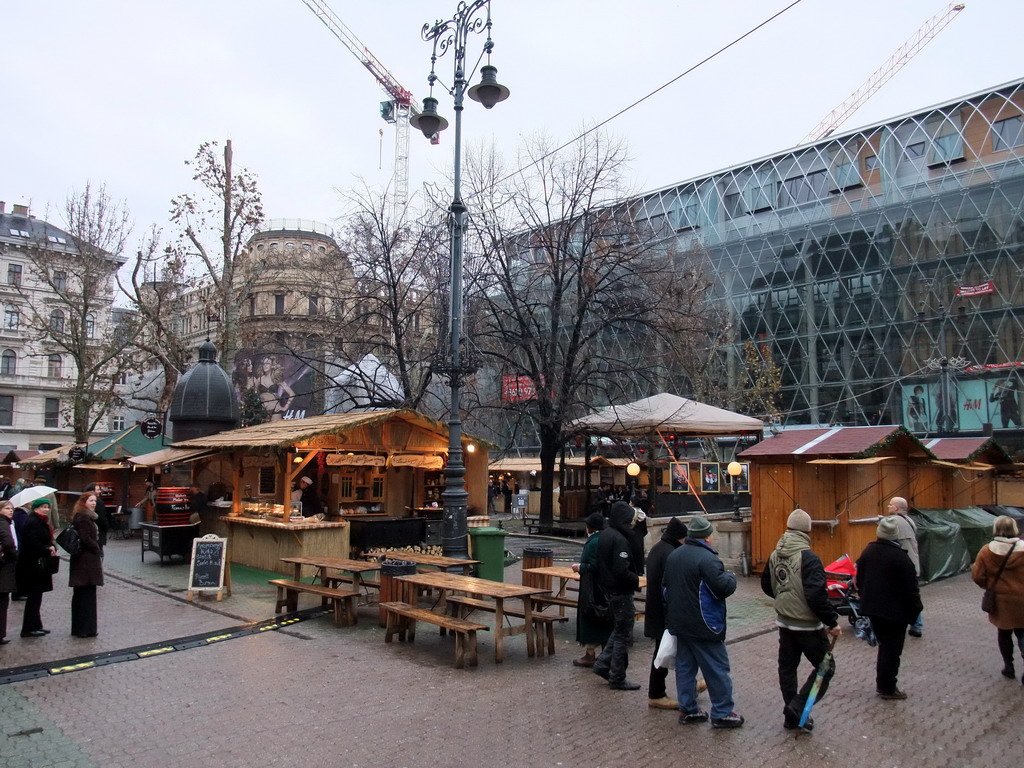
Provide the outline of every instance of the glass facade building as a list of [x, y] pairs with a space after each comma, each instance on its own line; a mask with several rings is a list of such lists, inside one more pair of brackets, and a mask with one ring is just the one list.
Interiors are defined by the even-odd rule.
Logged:
[[744, 341], [770, 351], [782, 377], [780, 408], [784, 424], [904, 424], [918, 434], [1011, 430], [1004, 437], [1020, 438], [1024, 349], [1024, 79], [851, 132], [837, 134], [797, 148], [640, 196], [641, 215], [685, 256], [702, 260], [732, 318], [735, 334], [727, 354], [726, 376], [737, 377]]

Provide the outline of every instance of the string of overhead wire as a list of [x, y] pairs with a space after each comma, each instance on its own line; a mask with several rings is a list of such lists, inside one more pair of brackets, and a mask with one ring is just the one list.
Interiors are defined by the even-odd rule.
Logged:
[[716, 58], [772, 22], [802, 2], [804, 0], [794, 0], [790, 4], [691, 66], [678, 75], [652, 91], [571, 139], [505, 176], [498, 179], [486, 188], [478, 191], [469, 196], [470, 199], [522, 173], [579, 141], [636, 107]]

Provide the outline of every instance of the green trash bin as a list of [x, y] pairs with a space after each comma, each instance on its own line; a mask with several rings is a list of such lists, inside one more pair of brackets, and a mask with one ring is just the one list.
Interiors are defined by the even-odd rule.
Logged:
[[504, 582], [505, 555], [504, 542], [506, 531], [492, 527], [468, 528], [472, 546], [472, 558], [481, 562], [476, 568], [478, 577], [498, 582]]

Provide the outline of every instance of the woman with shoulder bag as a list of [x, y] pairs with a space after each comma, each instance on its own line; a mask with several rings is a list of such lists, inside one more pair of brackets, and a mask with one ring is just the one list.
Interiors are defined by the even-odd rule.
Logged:
[[73, 508], [71, 523], [81, 542], [78, 554], [71, 555], [69, 585], [73, 590], [71, 617], [71, 635], [80, 638], [97, 637], [97, 596], [96, 587], [103, 584], [101, 549], [99, 542], [98, 514], [96, 510], [98, 498], [95, 493], [91, 492], [79, 497]]
[[43, 594], [52, 590], [52, 563], [57, 562], [52, 529], [49, 521], [50, 503], [45, 497], [31, 502], [31, 511], [23, 523], [19, 536], [19, 556], [16, 568], [16, 578], [18, 590], [25, 598], [21, 637], [41, 637], [50, 633], [43, 628], [40, 611]]
[[1000, 516], [993, 523], [994, 540], [980, 550], [972, 568], [972, 578], [982, 589], [994, 591], [995, 607], [989, 614], [988, 619], [997, 629], [998, 644], [1004, 663], [1002, 675], [1010, 679], [1015, 679], [1013, 640], [1015, 635], [1021, 654], [1024, 659], [1024, 542], [1018, 538], [1019, 531], [1015, 520], [1008, 516]]

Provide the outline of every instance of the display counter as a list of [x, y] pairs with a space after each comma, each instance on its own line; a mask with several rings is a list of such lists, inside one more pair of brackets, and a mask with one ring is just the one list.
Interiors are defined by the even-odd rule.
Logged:
[[229, 550], [232, 562], [285, 575], [292, 574], [292, 568], [281, 563], [281, 557], [327, 557], [346, 558], [350, 556], [349, 525], [346, 521], [330, 522], [312, 519], [300, 522], [285, 522], [230, 515], [221, 517], [221, 522], [227, 525], [229, 530]]
[[192, 540], [200, 535], [200, 525], [158, 525], [154, 523], [141, 522], [140, 526], [142, 534], [141, 545], [141, 558], [143, 562], [146, 551], [156, 552], [159, 556], [161, 564], [164, 564], [164, 558], [179, 555], [187, 561], [191, 558]]

